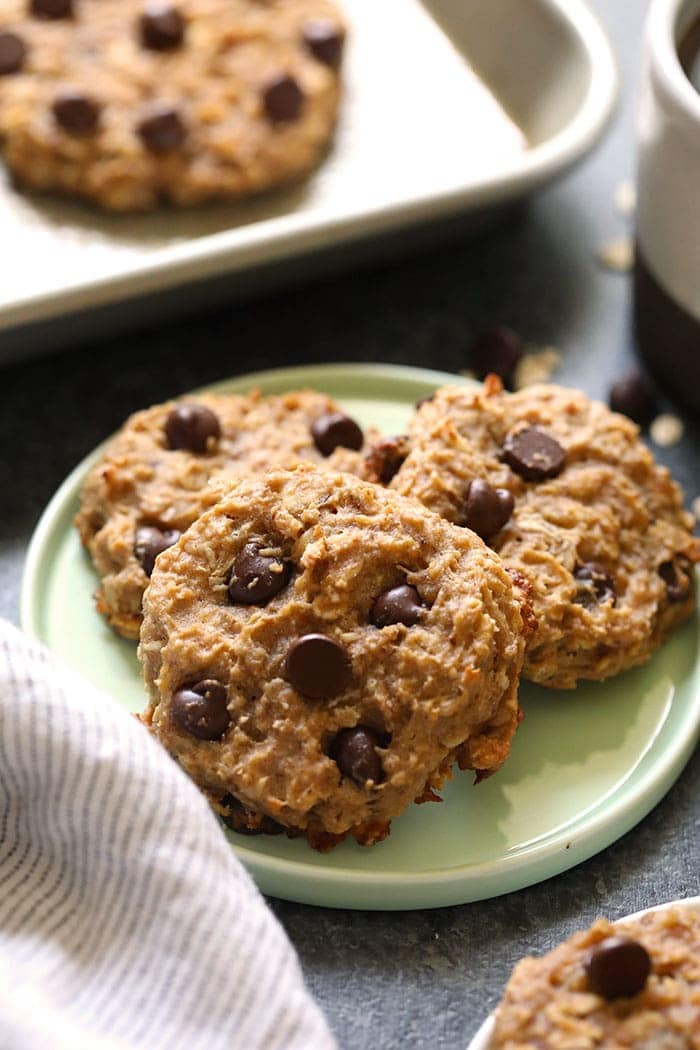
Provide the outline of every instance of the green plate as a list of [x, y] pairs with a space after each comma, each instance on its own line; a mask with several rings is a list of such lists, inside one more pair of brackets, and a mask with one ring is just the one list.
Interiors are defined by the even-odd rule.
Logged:
[[[527, 715], [515, 738], [511, 758], [498, 774], [474, 788], [471, 776], [460, 774], [446, 787], [442, 804], [416, 805], [393, 823], [390, 838], [369, 850], [347, 841], [325, 856], [315, 853], [302, 841], [276, 837], [243, 838], [230, 832], [232, 845], [265, 894], [323, 906], [374, 909], [408, 909], [450, 905], [500, 895], [555, 875], [599, 852], [635, 825], [668, 791], [695, 747], [700, 726], [699, 622], [696, 617], [681, 628], [645, 667], [625, 673], [606, 683], [590, 683], [568, 693], [523, 686], [520, 699]], [[29, 550], [22, 592], [22, 626], [130, 711], [141, 710], [145, 700], [134, 645], [116, 636], [94, 610], [91, 598], [96, 579], [72, 525], [81, 482], [99, 450], [75, 469], [50, 502], [37, 528]], [[441, 384], [467, 382], [451, 374], [382, 365], [329, 365], [275, 371], [242, 377], [217, 385], [217, 391], [243, 392], [255, 385], [267, 394], [307, 386], [330, 393], [364, 424], [373, 423], [386, 433], [401, 433], [417, 400]]]

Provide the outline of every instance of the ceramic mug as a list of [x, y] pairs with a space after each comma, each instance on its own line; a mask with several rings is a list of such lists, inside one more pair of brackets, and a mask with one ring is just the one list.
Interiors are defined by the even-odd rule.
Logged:
[[645, 48], [638, 118], [639, 161], [637, 195], [637, 242], [634, 289], [635, 328], [639, 349], [654, 374], [681, 403], [700, 414], [700, 93], [686, 72], [694, 55], [700, 54], [700, 0], [653, 0], [646, 23]]

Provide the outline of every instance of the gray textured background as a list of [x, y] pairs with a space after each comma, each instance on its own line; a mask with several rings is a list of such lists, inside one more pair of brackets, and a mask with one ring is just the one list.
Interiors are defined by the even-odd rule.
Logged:
[[[645, 3], [598, 0], [594, 5], [616, 48], [623, 90], [617, 116], [602, 145], [573, 174], [483, 232], [457, 239], [441, 236], [432, 248], [289, 292], [196, 316], [187, 326], [179, 323], [0, 369], [0, 613], [15, 622], [25, 548], [42, 508], [69, 469], [131, 411], [206, 382], [255, 369], [331, 359], [390, 361], [456, 370], [468, 364], [465, 349], [476, 332], [494, 323], [509, 323], [530, 341], [557, 346], [565, 355], [556, 378], [604, 398], [611, 379], [626, 369], [633, 357], [629, 317], [629, 277], [600, 270], [594, 258], [601, 243], [627, 229], [611, 203], [616, 183], [634, 172], [634, 100]], [[601, 913], [614, 918], [651, 903], [698, 893], [697, 801], [700, 760], [696, 755], [666, 799], [640, 825], [608, 850], [572, 871], [533, 888], [488, 902], [432, 911], [387, 914], [332, 911], [273, 901], [272, 906], [298, 949], [310, 986], [323, 1005], [343, 1048], [456, 1048], [464, 1045], [497, 999], [511, 964], [526, 951], [540, 952]], [[688, 421], [684, 443], [659, 454], [694, 498], [700, 490], [699, 426]]]

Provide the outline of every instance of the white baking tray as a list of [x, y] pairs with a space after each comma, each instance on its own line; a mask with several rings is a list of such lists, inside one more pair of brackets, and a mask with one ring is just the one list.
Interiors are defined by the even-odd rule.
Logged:
[[[163, 308], [163, 291], [235, 273], [245, 280], [210, 282], [214, 295], [233, 294], [252, 287], [251, 276], [272, 264], [294, 260], [294, 274], [313, 253], [427, 220], [482, 209], [525, 194], [576, 161], [597, 140], [612, 107], [616, 82], [613, 58], [601, 28], [580, 0], [343, 0], [351, 30], [345, 65], [346, 93], [334, 146], [322, 166], [305, 183], [243, 203], [181, 212], [166, 210], [139, 216], [109, 216], [68, 200], [23, 195], [6, 178], [0, 185], [0, 220], [5, 250], [0, 295], [1, 358], [32, 349], [21, 333], [43, 331], [33, 342], [66, 340], [80, 329], [45, 323], [70, 316], [96, 318], [93, 326], [114, 325], [118, 309], [126, 321]], [[490, 91], [483, 91], [472, 70], [476, 70]], [[504, 110], [513, 118], [510, 127], [499, 116]]]

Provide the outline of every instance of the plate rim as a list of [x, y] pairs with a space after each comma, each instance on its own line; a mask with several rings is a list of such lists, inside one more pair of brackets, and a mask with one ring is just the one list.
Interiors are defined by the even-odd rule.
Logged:
[[[543, 838], [497, 860], [417, 872], [364, 871], [349, 867], [325, 868], [311, 858], [308, 862], [257, 852], [234, 840], [230, 843], [264, 893], [302, 903], [329, 907], [374, 910], [408, 910], [462, 904], [495, 897], [524, 888], [576, 866], [612, 844], [644, 818], [668, 792], [689, 759], [700, 737], [700, 688], [683, 709], [681, 721], [674, 736], [644, 775], [631, 783], [629, 778], [581, 817], [576, 817]], [[430, 389], [448, 383], [471, 386], [475, 382], [460, 375], [417, 367], [370, 362], [339, 362], [286, 367], [233, 376], [194, 391], [230, 389], [234, 392], [258, 386], [265, 390], [298, 388], [306, 383], [373, 376], [388, 381]], [[42, 632], [38, 592], [43, 560], [50, 556], [52, 536], [62, 533], [65, 515], [72, 514], [78, 485], [107, 442], [103, 442], [74, 467], [44, 509], [29, 544], [20, 590], [20, 624], [25, 632], [46, 645]], [[489, 879], [496, 883], [484, 892], [474, 887]], [[700, 668], [700, 650], [695, 657], [694, 669]], [[372, 400], [370, 390], [364, 399]]]

